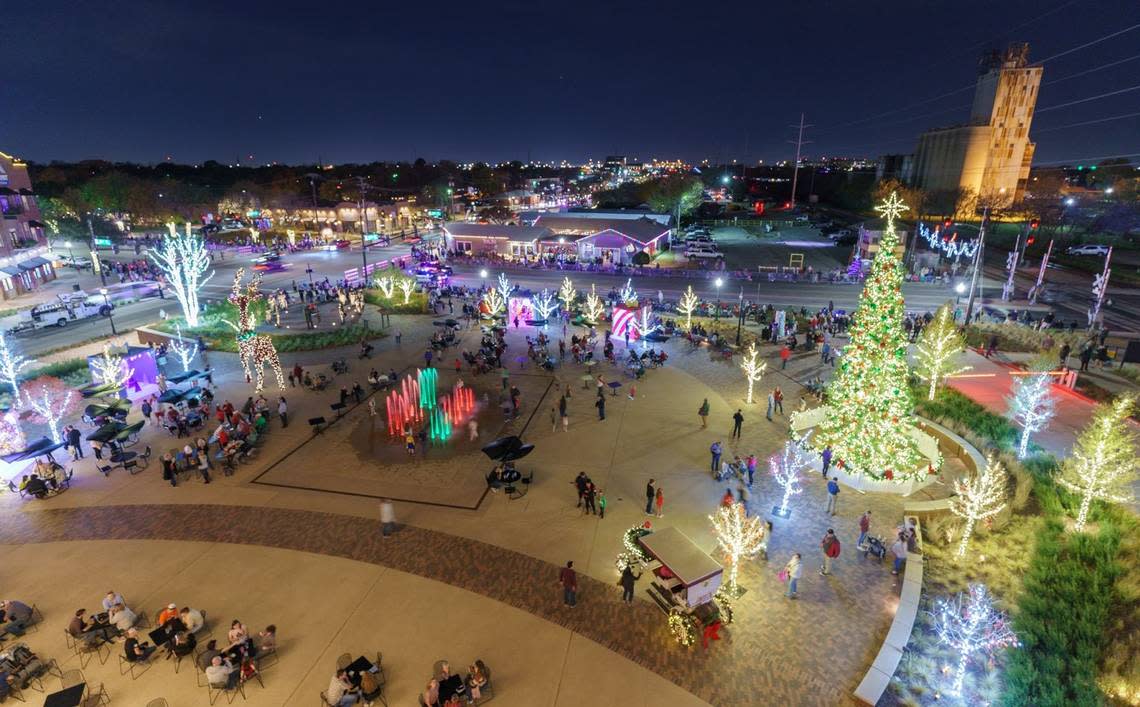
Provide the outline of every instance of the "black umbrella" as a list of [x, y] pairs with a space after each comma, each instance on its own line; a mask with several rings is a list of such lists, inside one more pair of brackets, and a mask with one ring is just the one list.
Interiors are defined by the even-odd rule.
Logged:
[[121, 441], [127, 439], [130, 435], [138, 433], [146, 423], [145, 419], [137, 422], [122, 428], [122, 429], [117, 432], [114, 438], [117, 441]]
[[199, 371], [195, 369], [191, 369], [182, 373], [167, 378], [168, 383], [177, 384], [191, 380], [201, 375]]
[[486, 445], [482, 448], [482, 452], [492, 460], [497, 461], [503, 461], [509, 453], [516, 452], [524, 446], [520, 438], [516, 436], [507, 436], [495, 440]]
[[452, 319], [446, 319], [443, 323], [447, 326], [454, 327], [458, 327], [462, 324], [456, 320]]
[[110, 442], [125, 426], [122, 422], [112, 421], [102, 426], [90, 434], [86, 438], [87, 441], [96, 441], [102, 443]]
[[79, 389], [82, 397], [87, 398], [108, 394], [118, 394], [122, 387], [114, 384], [90, 384]]
[[170, 389], [157, 398], [157, 402], [172, 404], [180, 401], [187, 396], [187, 392], [171, 389]]
[[498, 460], [504, 462], [516, 461], [523, 458], [531, 453], [534, 448], [534, 444], [523, 444], [523, 445], [513, 450], [507, 451], [509, 452]]
[[46, 454], [51, 452], [64, 446], [63, 442], [57, 443], [46, 437], [42, 437], [29, 445], [24, 450], [7, 454], [0, 457], [4, 461], [8, 463], [14, 463]]

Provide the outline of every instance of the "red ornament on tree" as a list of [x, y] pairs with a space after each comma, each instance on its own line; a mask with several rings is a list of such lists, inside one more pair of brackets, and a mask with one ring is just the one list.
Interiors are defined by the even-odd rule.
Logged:
[[889, 469], [885, 471], [884, 476], [887, 480], [893, 480], [893, 471]]
[[845, 464], [844, 460], [841, 459], [837, 461], [837, 467], [841, 469], [844, 468]]

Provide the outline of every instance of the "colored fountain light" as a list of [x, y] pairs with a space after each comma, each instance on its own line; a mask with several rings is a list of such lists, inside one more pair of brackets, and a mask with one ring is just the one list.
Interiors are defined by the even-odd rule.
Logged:
[[401, 437], [417, 426], [426, 427], [429, 439], [443, 441], [449, 439], [455, 427], [469, 419], [475, 410], [475, 392], [460, 380], [443, 396], [438, 396], [438, 369], [417, 369], [415, 374], [409, 374], [387, 395], [386, 404], [389, 434], [393, 437]]

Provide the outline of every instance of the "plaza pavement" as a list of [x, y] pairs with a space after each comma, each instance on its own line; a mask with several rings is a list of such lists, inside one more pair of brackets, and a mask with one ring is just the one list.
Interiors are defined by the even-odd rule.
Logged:
[[[378, 537], [374, 498], [251, 484], [269, 463], [291, 452], [309, 436], [303, 419], [326, 411], [336, 392], [287, 391], [293, 423], [283, 435], [276, 421], [257, 462], [206, 486], [196, 479], [173, 488], [161, 480], [156, 462], [138, 476], [95, 474], [90, 459], [79, 462], [73, 489], [48, 501], [26, 502], [6, 495], [0, 542], [21, 545], [54, 581], [31, 585], [20, 598], [49, 606], [45, 632], [29, 637], [29, 644], [57, 635], [74, 603], [93, 605], [108, 587], [148, 599], [171, 572], [146, 561], [121, 565], [93, 562], [91, 589], [73, 597], [60, 577], [77, 575], [71, 543], [97, 540], [108, 545], [107, 556], [123, 558], [156, 542], [205, 543], [213, 583], [188, 582], [176, 602], [219, 606], [251, 623], [277, 623], [293, 667], [279, 672], [295, 684], [287, 705], [328, 682], [329, 661], [313, 657], [370, 648], [333, 630], [393, 610], [410, 623], [381, 630], [371, 642], [402, 670], [388, 674], [391, 693], [401, 705], [426, 681], [428, 648], [413, 649], [427, 632], [436, 655], [462, 665], [478, 656], [498, 656], [499, 694], [506, 704], [570, 704], [588, 686], [592, 704], [685, 704], [690, 700], [663, 686], [651, 672], [714, 704], [776, 703], [833, 705], [845, 703], [876, 653], [891, 622], [898, 592], [888, 567], [854, 553], [858, 514], [872, 508], [875, 533], [888, 536], [900, 517], [900, 499], [842, 492], [838, 517], [826, 517], [823, 480], [810, 477], [789, 521], [777, 519], [769, 547], [771, 562], [748, 561], [740, 573], [747, 591], [736, 606], [736, 620], [708, 650], [679, 648], [667, 634], [664, 616], [643, 596], [649, 579], [641, 580], [633, 607], [621, 605], [613, 562], [624, 530], [645, 520], [643, 488], [651, 475], [665, 491], [665, 517], [651, 520], [658, 527], [677, 526], [710, 553], [716, 544], [707, 519], [725, 489], [708, 475], [708, 445], [720, 438], [728, 454], [756, 452], [762, 460], [784, 442], [786, 425], [764, 421], [762, 405], [745, 407], [744, 440], [730, 445], [731, 413], [743, 405], [745, 383], [736, 364], [711, 359], [704, 348], [689, 352], [683, 342], [669, 344], [670, 364], [639, 381], [633, 402], [624, 395], [630, 381], [602, 363], [603, 376], [624, 382], [620, 396], [607, 398], [607, 420], [596, 421], [592, 390], [582, 390], [574, 365], [555, 373], [572, 386], [570, 433], [549, 431], [548, 397], [523, 434], [537, 449], [520, 467], [537, 472], [530, 493], [520, 501], [489, 493], [474, 511], [397, 503], [402, 532], [385, 542]], [[316, 578], [290, 574], [293, 564], [325, 562], [315, 555], [407, 573], [409, 580], [348, 605], [317, 609], [331, 590], [356, 582], [332, 568]], [[376, 343], [378, 370], [419, 366], [430, 321], [393, 316], [404, 337], [399, 347], [390, 336]], [[819, 360], [815, 354], [795, 358], [784, 373], [772, 357], [769, 375], [756, 387], [760, 401], [777, 381], [786, 390], [788, 413], [799, 398], [793, 378], [807, 376]], [[605, 490], [610, 504], [605, 520], [584, 516], [574, 506], [573, 476], [583, 469]], [[219, 369], [220, 395], [239, 405], [247, 394], [232, 355], [210, 352], [210, 363]], [[804, 553], [805, 571], [798, 603], [785, 600], [775, 573], [796, 550]], [[564, 609], [556, 583], [557, 568], [571, 558], [583, 576], [578, 609]], [[817, 576], [819, 537], [834, 526], [845, 547], [831, 578]], [[750, 509], [767, 517], [779, 493], [761, 461]], [[300, 631], [290, 613], [257, 608], [301, 605], [324, 616], [321, 631]], [[563, 653], [526, 648], [531, 635], [548, 626], [562, 627]], [[498, 601], [530, 614], [494, 623], [491, 630], [469, 630], [479, 612], [502, 613]], [[130, 694], [134, 684], [108, 666], [90, 668], [113, 694]], [[283, 354], [282, 364], [324, 365], [338, 352]], [[177, 443], [163, 431], [148, 427], [144, 442], [160, 452]], [[369, 366], [346, 349], [353, 370], [345, 380], [364, 379]], [[709, 430], [700, 430], [696, 410], [706, 396], [712, 407]], [[510, 357], [519, 354], [521, 334], [510, 331]], [[62, 658], [68, 653], [50, 641], [41, 650]], [[476, 331], [471, 330], [461, 346], [475, 347]], [[143, 583], [141, 593], [130, 590], [128, 581]], [[242, 591], [264, 579], [264, 590]], [[253, 687], [251, 701], [265, 702]], [[485, 463], [468, 473], [486, 474]], [[524, 415], [535, 402], [524, 398]]]

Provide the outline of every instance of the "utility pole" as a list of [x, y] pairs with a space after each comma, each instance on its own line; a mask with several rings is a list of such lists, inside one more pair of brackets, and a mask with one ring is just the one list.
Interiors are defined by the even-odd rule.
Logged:
[[971, 278], [970, 289], [964, 325], [970, 325], [975, 299], [975, 293], [978, 287], [978, 280], [983, 261], [985, 233], [988, 220], [989, 205], [987, 204], [984, 208], [982, 221], [979, 229], [978, 246], [975, 253], [973, 270]]
[[367, 222], [364, 201], [365, 189], [366, 189], [364, 176], [358, 176], [359, 195], [358, 202], [358, 214], [361, 231], [362, 257], [363, 262], [362, 279], [366, 283], [368, 279], [367, 247], [367, 243], [365, 239], [366, 227]]
[[802, 149], [803, 144], [811, 144], [804, 142], [803, 137], [804, 129], [812, 125], [805, 125], [804, 120], [805, 116], [801, 112], [801, 118], [798, 126], [790, 126], [794, 128], [798, 127], [798, 138], [795, 142], [796, 146], [796, 152], [793, 176], [792, 193], [791, 191], [790, 205], [794, 208], [796, 201], [796, 193], [798, 178], [798, 173]]
[[91, 243], [92, 263], [97, 268], [101, 278], [102, 286], [106, 288], [106, 278], [104, 265], [99, 259], [97, 251], [97, 245], [91, 217], [88, 215], [87, 222]]

